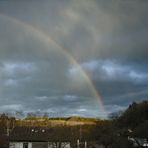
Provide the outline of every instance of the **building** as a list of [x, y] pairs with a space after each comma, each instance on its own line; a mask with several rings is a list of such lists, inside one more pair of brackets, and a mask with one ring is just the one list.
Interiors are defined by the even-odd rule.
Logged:
[[70, 142], [68, 140], [64, 139], [61, 140], [63, 141], [60, 141], [58, 136], [62, 136], [63, 135], [59, 135], [60, 133], [57, 135], [57, 131], [54, 131], [56, 130], [51, 128], [45, 127], [30, 127], [26, 126], [21, 127], [21, 126], [19, 127], [15, 127], [11, 132], [9, 138], [9, 148], [55, 148], [53, 147], [59, 148], [61, 147], [66, 148], [70, 148]]

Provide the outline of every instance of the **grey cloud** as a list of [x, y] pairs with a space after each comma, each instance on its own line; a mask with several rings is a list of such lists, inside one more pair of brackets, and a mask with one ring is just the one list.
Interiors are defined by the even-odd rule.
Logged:
[[[97, 0], [87, 0], [53, 1], [45, 0], [44, 2], [36, 1], [13, 1], [0, 2], [0, 84], [0, 93], [1, 107], [6, 109], [5, 105], [10, 105], [11, 110], [13, 104], [21, 104], [25, 112], [32, 109], [35, 110], [39, 109], [49, 111], [53, 110], [54, 114], [60, 111], [67, 115], [71, 115], [75, 114], [93, 116], [101, 115], [101, 111], [96, 107], [92, 107], [96, 103], [91, 86], [86, 79], [86, 74], [90, 77], [98, 92], [102, 95], [105, 105], [109, 105], [113, 105], [117, 110], [128, 105], [132, 100], [141, 100], [147, 98], [148, 78], [148, 72], [147, 68], [148, 60], [147, 40], [148, 36], [148, 23], [147, 19], [148, 1], [129, 1]], [[80, 67], [70, 62], [69, 58], [64, 54], [67, 52], [73, 56], [86, 72], [85, 75]], [[58, 45], [49, 40], [47, 42], [47, 36], [53, 39]], [[107, 112], [114, 110], [109, 106]]]
[[[119, 81], [124, 82], [128, 81], [134, 83], [146, 83], [148, 79], [148, 71], [144, 69], [140, 69], [139, 71], [139, 66], [135, 66], [137, 65], [133, 63], [132, 64], [128, 63], [128, 65], [126, 64], [120, 63], [120, 61], [102, 60], [94, 60], [92, 61], [86, 62], [82, 64], [82, 66], [91, 76], [92, 74], [93, 79], [99, 79], [103, 81], [115, 81], [113, 82]], [[144, 67], [145, 68], [146, 64]]]
[[9, 111], [13, 111], [11, 110], [15, 111], [20, 110], [22, 109], [22, 105], [20, 104], [11, 104], [9, 105], [5, 105], [1, 106], [0, 110], [1, 112], [6, 111], [6, 112]]
[[82, 64], [83, 68], [89, 73], [92, 78], [95, 85], [98, 91], [102, 96], [104, 100], [105, 104], [110, 104], [114, 105], [115, 104], [120, 105], [121, 103], [124, 107], [126, 106], [130, 103], [132, 103], [132, 101], [137, 100], [137, 101], [147, 99], [148, 91], [147, 92], [148, 84], [147, 86], [148, 78], [148, 72], [146, 68], [147, 64], [140, 66], [139, 64], [132, 62], [134, 63], [127, 62], [123, 64], [123, 63], [119, 61], [97, 60], [99, 61], [94, 60], [92, 61], [86, 62]]

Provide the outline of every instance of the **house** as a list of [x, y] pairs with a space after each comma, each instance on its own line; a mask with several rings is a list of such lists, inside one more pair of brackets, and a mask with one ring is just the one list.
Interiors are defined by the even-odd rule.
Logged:
[[[35, 127], [21, 126], [17, 126], [19, 127], [15, 127], [11, 132], [9, 138], [9, 148], [52, 148], [57, 147], [70, 148], [70, 142], [66, 139], [59, 140], [59, 137], [57, 136], [57, 131], [54, 129], [46, 127]], [[60, 133], [58, 134], [59, 135]]]

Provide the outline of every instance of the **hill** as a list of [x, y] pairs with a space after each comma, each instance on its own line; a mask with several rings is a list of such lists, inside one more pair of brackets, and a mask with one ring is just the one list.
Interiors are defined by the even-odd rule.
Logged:
[[90, 118], [75, 116], [71, 116], [73, 117], [60, 117], [52, 118], [36, 117], [31, 117], [23, 119], [24, 120], [18, 119], [16, 122], [17, 125], [34, 126], [32, 125], [39, 126], [53, 126], [51, 127], [56, 126], [64, 126], [64, 125], [68, 126], [83, 125], [95, 125], [100, 121], [102, 120], [94, 118]]

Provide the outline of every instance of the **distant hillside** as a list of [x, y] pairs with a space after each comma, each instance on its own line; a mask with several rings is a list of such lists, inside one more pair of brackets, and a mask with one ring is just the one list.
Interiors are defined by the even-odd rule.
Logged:
[[94, 125], [100, 121], [102, 120], [94, 118], [90, 118], [82, 117], [74, 116], [72, 117], [60, 117], [52, 118], [36, 117], [32, 117], [26, 118], [22, 120], [20, 119], [16, 120], [16, 124], [19, 125], [27, 125], [29, 126], [34, 125], [39, 126], [37, 125], [41, 126], [43, 125], [43, 126], [47, 125], [45, 126], [58, 126], [65, 125], [69, 126], [80, 125]]
[[90, 122], [96, 122], [101, 119], [95, 118], [89, 118], [76, 116], [73, 116], [71, 117], [66, 118], [67, 121], [77, 121]]
[[48, 120], [52, 121], [50, 120], [54, 120], [69, 121], [82, 121], [86, 122], [84, 121], [88, 122], [92, 121], [90, 122], [95, 122], [101, 119], [96, 118], [92, 118], [77, 116], [72, 116], [70, 117], [50, 117], [52, 118], [48, 117], [50, 118], [44, 117], [26, 117], [25, 120], [40, 120], [44, 119]]

